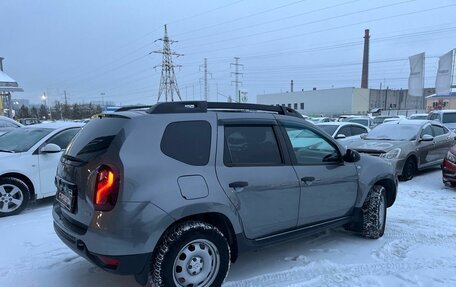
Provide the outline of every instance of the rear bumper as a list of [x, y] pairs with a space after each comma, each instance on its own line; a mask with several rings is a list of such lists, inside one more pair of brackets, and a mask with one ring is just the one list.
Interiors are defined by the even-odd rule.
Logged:
[[[76, 253], [95, 265], [109, 272], [122, 275], [133, 275], [142, 273], [147, 266], [151, 256], [151, 253], [119, 256], [115, 256], [99, 254], [94, 253], [87, 249], [84, 241], [76, 238], [66, 232], [54, 221], [54, 229], [59, 238]], [[106, 263], [101, 260], [102, 257], [110, 259], [117, 262], [114, 266]]]
[[[111, 212], [93, 212], [92, 220], [87, 226], [71, 218], [71, 214], [63, 211], [58, 203], [54, 203], [53, 210], [54, 228], [56, 233], [63, 242], [75, 252], [89, 261], [107, 271], [118, 274], [127, 275], [140, 274], [149, 264], [149, 260], [156, 244], [166, 229], [174, 220], [153, 204], [145, 203], [119, 203]], [[116, 264], [109, 264], [105, 262], [116, 262]]]

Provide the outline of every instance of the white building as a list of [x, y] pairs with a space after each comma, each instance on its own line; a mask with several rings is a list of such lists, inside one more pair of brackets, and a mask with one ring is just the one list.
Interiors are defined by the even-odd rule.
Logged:
[[369, 89], [365, 89], [349, 87], [347, 88], [340, 88], [292, 92], [257, 95], [257, 103], [271, 105], [282, 105], [293, 108], [301, 113], [308, 115], [314, 115], [321, 114], [328, 115], [351, 114], [366, 114], [369, 110], [369, 105], [370, 93]]

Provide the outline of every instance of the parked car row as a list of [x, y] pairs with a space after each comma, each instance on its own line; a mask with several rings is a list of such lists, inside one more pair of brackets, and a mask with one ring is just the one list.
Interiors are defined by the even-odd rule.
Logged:
[[364, 131], [359, 128], [359, 126], [355, 127], [353, 123], [345, 122], [324, 123], [316, 125], [347, 147], [356, 151], [385, 159], [393, 165], [400, 180], [409, 180], [413, 178], [417, 171], [436, 166], [441, 165], [443, 174], [443, 183], [456, 187], [456, 134], [445, 125], [436, 120], [427, 120], [417, 119], [422, 116], [418, 116], [414, 119], [397, 119], [385, 122], [370, 130], [364, 127]]

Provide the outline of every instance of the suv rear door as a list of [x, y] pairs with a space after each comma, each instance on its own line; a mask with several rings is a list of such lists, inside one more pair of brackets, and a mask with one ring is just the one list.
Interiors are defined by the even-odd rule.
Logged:
[[272, 115], [266, 114], [255, 115], [219, 113], [218, 142], [216, 169], [219, 182], [240, 215], [246, 237], [250, 239], [254, 239], [295, 228], [297, 223], [299, 205], [300, 189], [298, 179], [290, 161], [285, 147], [285, 143], [278, 126]]
[[299, 121], [280, 121], [281, 128], [284, 135], [291, 154], [293, 164], [301, 184], [301, 193], [298, 226], [307, 225], [351, 215], [354, 207], [358, 191], [358, 177], [356, 167], [354, 163], [348, 163], [343, 161], [341, 152], [338, 146], [331, 139], [312, 127], [298, 122]]

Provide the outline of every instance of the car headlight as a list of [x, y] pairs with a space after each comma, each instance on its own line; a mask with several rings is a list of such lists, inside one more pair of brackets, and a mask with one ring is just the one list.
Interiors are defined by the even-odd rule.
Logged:
[[447, 160], [451, 162], [456, 163], [456, 155], [454, 154], [450, 151], [448, 151], [446, 157]]
[[401, 149], [399, 148], [395, 148], [386, 153], [381, 154], [380, 157], [388, 159], [397, 159], [399, 156], [401, 152]]

